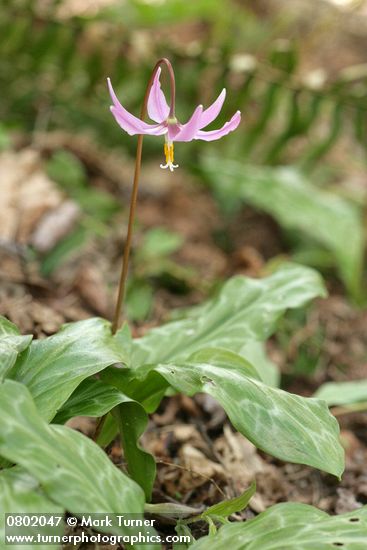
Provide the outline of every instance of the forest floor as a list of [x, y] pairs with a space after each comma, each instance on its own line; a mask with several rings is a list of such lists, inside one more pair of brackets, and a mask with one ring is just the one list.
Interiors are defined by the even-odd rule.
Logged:
[[[64, 323], [97, 315], [111, 319], [124, 241], [132, 166], [111, 154], [101, 154], [87, 139], [52, 133], [44, 143], [41, 138], [34, 149], [19, 141], [17, 152], [0, 155], [0, 170], [7, 175], [0, 215], [3, 221], [0, 248], [0, 313], [16, 323], [23, 333], [31, 333], [40, 338], [53, 333]], [[142, 444], [156, 457], [158, 474], [154, 490], [154, 501], [176, 501], [193, 506], [211, 505], [223, 498], [236, 496], [256, 478], [257, 491], [243, 517], [249, 517], [278, 502], [296, 501], [314, 505], [330, 513], [343, 513], [367, 503], [367, 413], [348, 413], [340, 408], [334, 410], [341, 427], [341, 435], [346, 454], [346, 469], [341, 482], [329, 475], [302, 465], [286, 464], [259, 451], [241, 435], [234, 432], [222, 408], [208, 396], [200, 395], [193, 398], [178, 396], [165, 399], [157, 412], [152, 416]], [[279, 227], [272, 219], [249, 208], [243, 208], [230, 218], [224, 216], [208, 189], [199, 185], [181, 169], [172, 176], [161, 171], [154, 161], [143, 172], [139, 200], [137, 230], [134, 239], [134, 250], [138, 249], [145, 233], [151, 228], [160, 227], [183, 235], [183, 245], [170, 259], [185, 272], [184, 283], [161, 276], [148, 280], [154, 286], [154, 301], [149, 320], [132, 324], [134, 336], [141, 335], [149, 328], [168, 319], [173, 308], [190, 306], [203, 300], [219, 281], [236, 274], [260, 277], [268, 260], [279, 255], [286, 257], [290, 254]], [[268, 354], [282, 372], [282, 388], [309, 397], [324, 381], [366, 378], [367, 312], [352, 308], [339, 284], [331, 276], [327, 281], [330, 297], [316, 302], [306, 310], [304, 323], [300, 324], [290, 318], [291, 336], [286, 339], [272, 338], [268, 345]], [[91, 186], [111, 193], [122, 207], [106, 234], [90, 239], [88, 243], [64, 260], [48, 278], [41, 275], [42, 252], [31, 258], [24, 254], [25, 245], [33, 244], [44, 250], [60, 238], [49, 227], [63, 228], [61, 234], [71, 231], [76, 223], [78, 207], [70, 208], [70, 201], [45, 174], [44, 163], [53, 148], [67, 147], [84, 163]], [[72, 426], [90, 435], [95, 427], [93, 419], [79, 418], [71, 421]], [[298, 371], [293, 366], [301, 363], [303, 354], [314, 359], [316, 366], [310, 374]], [[111, 459], [118, 465], [125, 463], [117, 440], [108, 448]]]

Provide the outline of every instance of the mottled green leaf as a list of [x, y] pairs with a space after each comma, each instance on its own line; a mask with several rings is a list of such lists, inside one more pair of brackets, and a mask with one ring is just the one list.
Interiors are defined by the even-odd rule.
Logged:
[[[38, 482], [24, 470], [18, 467], [0, 471], [0, 541], [4, 542], [5, 528], [5, 513], [12, 513], [37, 514], [50, 514], [63, 516], [64, 509], [50, 500], [40, 489]], [[63, 535], [64, 524], [62, 520], [58, 526], [45, 526], [29, 527], [26, 534], [33, 535]], [[11, 548], [19, 550], [38, 549], [38, 545], [20, 545], [12, 544]], [[58, 547], [44, 544], [42, 548], [55, 549]]]
[[202, 306], [191, 309], [186, 318], [153, 329], [141, 338], [135, 340], [133, 345], [132, 362], [134, 367], [149, 363], [156, 363], [178, 358], [185, 359], [198, 350], [209, 347], [225, 348], [238, 353], [246, 343], [256, 340], [266, 340], [274, 330], [277, 321], [288, 308], [300, 307], [316, 296], [325, 296], [325, 290], [320, 276], [312, 269], [293, 264], [284, 264], [280, 269], [270, 276], [263, 279], [255, 279], [237, 276], [225, 283], [219, 295]]
[[113, 409], [113, 414], [121, 433], [122, 443], [129, 474], [144, 490], [148, 501], [151, 497], [151, 492], [155, 477], [155, 461], [151, 455], [140, 448], [138, 441], [148, 422], [148, 417], [142, 405], [132, 400], [119, 390], [103, 381], [94, 379], [85, 379], [76, 389], [55, 417], [54, 422], [62, 424], [72, 417], [82, 415], [82, 416], [101, 417]]
[[349, 291], [357, 298], [360, 293], [360, 288], [364, 245], [363, 226], [360, 212], [353, 204], [333, 193], [319, 189], [293, 168], [273, 168], [249, 166], [239, 162], [210, 157], [202, 159], [205, 173], [224, 199], [226, 194], [271, 214], [284, 228], [300, 231], [333, 252], [341, 277]]
[[192, 545], [189, 549], [196, 550], [206, 550], [211, 547], [217, 550], [245, 550], [328, 550], [339, 547], [347, 550], [365, 550], [367, 542], [367, 506], [353, 512], [337, 516], [330, 516], [314, 507], [297, 503], [281, 503], [273, 506], [252, 520], [228, 524], [219, 529], [216, 535], [203, 537]]
[[357, 381], [337, 382], [328, 382], [319, 387], [315, 394], [316, 397], [325, 401], [330, 405], [347, 405], [363, 401], [367, 401], [367, 380], [355, 380]]
[[100, 380], [90, 378], [83, 381], [74, 391], [58, 412], [53, 421], [55, 423], [63, 424], [72, 417], [79, 416], [99, 417], [104, 415], [116, 406], [126, 401], [131, 401], [129, 398], [116, 388]]
[[154, 367], [176, 391], [191, 395], [201, 392], [209, 393], [221, 404], [235, 428], [262, 450], [282, 460], [292, 462], [310, 465], [340, 477], [344, 468], [344, 453], [339, 441], [339, 427], [335, 418], [331, 415], [325, 402], [312, 398], [305, 398], [266, 385], [247, 374], [239, 364], [216, 364], [212, 359], [211, 363], [181, 362], [162, 364]]
[[[28, 390], [24, 385], [7, 379], [0, 387], [0, 413], [2, 420], [0, 428], [0, 451], [3, 456], [19, 464], [38, 481], [49, 498], [75, 515], [85, 512], [92, 513], [142, 513], [144, 506], [144, 495], [142, 489], [132, 480], [121, 472], [95, 443], [80, 433], [64, 426], [48, 425], [39, 414]], [[126, 534], [126, 528], [122, 527], [113, 531], [117, 534]]]
[[120, 362], [125, 362], [126, 356], [118, 336], [112, 336], [109, 322], [98, 318], [91, 319], [66, 325], [56, 334], [48, 338], [32, 342], [28, 349], [18, 359], [17, 363], [9, 373], [9, 377], [26, 385], [29, 389], [42, 416], [47, 420], [51, 420], [58, 410], [69, 397], [82, 380], [102, 370], [108, 366]]
[[233, 367], [237, 367], [239, 371], [247, 376], [260, 380], [260, 377], [255, 368], [246, 360], [240, 355], [225, 349], [215, 348], [203, 348], [190, 356], [189, 362], [214, 364], [219, 367], [225, 367], [229, 365]]
[[19, 330], [15, 325], [5, 318], [0, 316], [0, 381], [5, 377], [16, 361], [18, 354], [25, 350], [29, 345], [32, 339], [32, 335], [21, 336]]

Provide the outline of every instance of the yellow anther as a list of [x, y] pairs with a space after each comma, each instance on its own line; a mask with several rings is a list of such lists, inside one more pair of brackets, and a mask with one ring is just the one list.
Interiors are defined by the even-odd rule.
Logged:
[[164, 146], [164, 150], [166, 161], [167, 164], [172, 163], [173, 165], [174, 159], [174, 145], [165, 143]]

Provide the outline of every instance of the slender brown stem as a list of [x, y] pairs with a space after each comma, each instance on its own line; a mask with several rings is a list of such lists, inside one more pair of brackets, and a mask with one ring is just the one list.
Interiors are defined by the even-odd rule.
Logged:
[[[112, 333], [115, 334], [119, 327], [125, 294], [127, 277], [133, 230], [137, 200], [141, 166], [143, 139], [143, 133], [138, 136], [133, 186], [130, 203], [128, 227], [123, 257], [122, 267], [118, 290], [118, 294], [112, 327]], [[168, 59], [162, 58], [156, 63], [147, 86], [143, 102], [141, 113], [141, 119], [144, 120], [147, 112], [147, 106], [150, 90], [154, 80], [157, 70], [161, 65], [165, 65], [168, 70], [170, 81], [170, 106], [169, 117], [175, 117], [175, 80], [172, 66]]]

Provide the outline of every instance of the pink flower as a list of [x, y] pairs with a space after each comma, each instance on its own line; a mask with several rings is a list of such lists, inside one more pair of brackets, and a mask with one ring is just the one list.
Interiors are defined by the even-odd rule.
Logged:
[[205, 110], [201, 104], [197, 107], [189, 120], [186, 124], [180, 124], [175, 115], [174, 95], [171, 88], [171, 106], [169, 107], [161, 87], [160, 80], [161, 66], [156, 71], [148, 97], [147, 107], [148, 115], [157, 124], [149, 124], [129, 113], [119, 102], [113, 89], [110, 79], [108, 79], [109, 92], [114, 105], [109, 108], [120, 127], [130, 135], [141, 134], [158, 136], [164, 135], [165, 139], [164, 150], [167, 163], [160, 168], [168, 168], [172, 171], [179, 166], [174, 164], [174, 141], [181, 141], [186, 142], [196, 139], [211, 141], [219, 139], [237, 128], [241, 119], [241, 114], [238, 110], [230, 120], [223, 125], [220, 129], [208, 131], [202, 130], [216, 119], [220, 112], [226, 95], [226, 89], [222, 91], [214, 103]]

